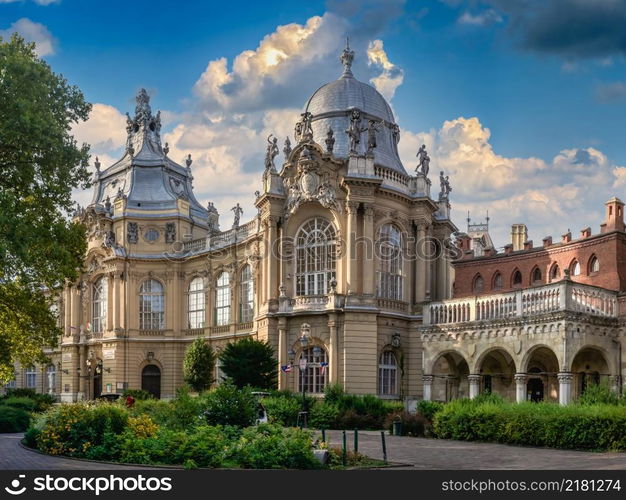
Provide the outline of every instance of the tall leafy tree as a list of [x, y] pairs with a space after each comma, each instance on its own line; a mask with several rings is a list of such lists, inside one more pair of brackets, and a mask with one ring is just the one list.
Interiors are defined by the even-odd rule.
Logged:
[[248, 385], [254, 388], [265, 389], [271, 389], [276, 387], [277, 379], [277, 361], [274, 356], [273, 348], [268, 343], [250, 338], [245, 338], [237, 342], [227, 344], [220, 355], [221, 367], [227, 379], [240, 388]]
[[187, 349], [183, 363], [183, 374], [185, 382], [196, 391], [200, 392], [210, 387], [214, 380], [213, 371], [216, 358], [215, 354], [211, 346], [207, 344], [203, 338], [197, 338]]
[[51, 309], [54, 300], [67, 280], [75, 280], [86, 248], [84, 227], [71, 222], [69, 215], [73, 208], [71, 189], [89, 187], [90, 177], [87, 168], [89, 157], [87, 144], [78, 145], [71, 133], [71, 125], [87, 119], [91, 108], [78, 88], [70, 85], [61, 75], [55, 74], [47, 63], [36, 56], [33, 44], [27, 43], [16, 34], [8, 41], [0, 40], [0, 383], [12, 379], [14, 359], [25, 364], [45, 360], [43, 346], [55, 346], [59, 334], [55, 314]]

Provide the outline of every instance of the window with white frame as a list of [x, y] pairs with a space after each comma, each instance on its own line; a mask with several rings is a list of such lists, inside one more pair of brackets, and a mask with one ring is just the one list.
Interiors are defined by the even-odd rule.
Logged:
[[163, 286], [158, 280], [150, 279], [142, 283], [140, 290], [140, 329], [145, 330], [159, 330], [164, 328], [164, 291]]
[[254, 314], [254, 284], [251, 266], [247, 263], [242, 270], [240, 276], [239, 301], [239, 322], [247, 322], [252, 321]]
[[329, 291], [329, 282], [335, 278], [336, 256], [336, 236], [335, 231], [331, 223], [325, 219], [319, 217], [307, 221], [297, 233], [296, 242], [296, 294], [300, 296], [313, 295], [324, 295]]
[[46, 377], [47, 393], [54, 393], [56, 390], [56, 366], [53, 364], [49, 364], [46, 369]]
[[106, 330], [106, 324], [108, 296], [108, 278], [103, 276], [97, 279], [93, 285], [92, 302], [92, 323], [91, 328], [93, 333], [100, 333]]
[[320, 347], [320, 355], [316, 359], [315, 352], [315, 347], [307, 347], [301, 352], [300, 359], [305, 359], [307, 363], [307, 368], [303, 371], [299, 369], [299, 391], [302, 392], [304, 383], [304, 390], [308, 393], [323, 393], [327, 381], [328, 361], [326, 349]]
[[377, 294], [379, 297], [397, 300], [402, 300], [403, 287], [402, 264], [402, 239], [400, 230], [392, 224], [385, 224], [380, 228], [379, 232], [377, 248], [378, 258], [378, 283]]
[[190, 282], [188, 290], [188, 323], [190, 329], [203, 328], [205, 325], [205, 295], [203, 278], [197, 277]]
[[571, 275], [574, 276], [579, 276], [581, 273], [581, 269], [580, 264], [578, 261], [574, 261], [571, 266]]
[[37, 375], [35, 367], [32, 365], [26, 369], [25, 374], [25, 384], [27, 388], [36, 388], [36, 383]]
[[381, 354], [379, 362], [378, 381], [378, 386], [379, 394], [388, 396], [397, 395], [397, 361], [394, 353], [390, 351], [386, 351]]
[[216, 326], [221, 326], [230, 324], [231, 319], [230, 316], [231, 299], [230, 278], [229, 274], [226, 272], [222, 272], [218, 278], [216, 283], [215, 318], [215, 322]]

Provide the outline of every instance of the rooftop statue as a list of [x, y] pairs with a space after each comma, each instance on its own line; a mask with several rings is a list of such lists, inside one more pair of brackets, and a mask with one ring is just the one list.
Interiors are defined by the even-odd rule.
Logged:
[[346, 46], [340, 56], [340, 60], [344, 67], [344, 75], [351, 75], [351, 66], [354, 59], [355, 53], [350, 49], [349, 44], [349, 38], [346, 38]]
[[275, 171], [275, 165], [274, 161], [275, 157], [279, 154], [279, 149], [277, 145], [277, 139], [275, 136], [272, 140], [273, 135], [271, 133], [267, 139], [268, 144], [266, 152], [265, 165], [265, 169], [268, 170]]
[[449, 194], [452, 190], [449, 180], [449, 176], [444, 177], [444, 173], [442, 170], [440, 173], [440, 180], [441, 190], [439, 194], [439, 201], [447, 201], [449, 197]]
[[234, 219], [233, 228], [238, 228], [240, 223], [240, 218], [243, 213], [243, 209], [241, 207], [239, 203], [237, 203], [236, 206], [231, 209], [234, 213]]
[[345, 131], [349, 138], [350, 144], [350, 152], [355, 154], [358, 153], [358, 147], [360, 143], [361, 135], [366, 129], [361, 126], [361, 115], [360, 110], [356, 109], [352, 109], [350, 116], [350, 123], [349, 128]]
[[[416, 155], [419, 159], [418, 164], [416, 168], [416, 172], [418, 172], [427, 177], [429, 170], [430, 157], [428, 156], [425, 145], [422, 145], [419, 149]], [[421, 172], [419, 171], [421, 167]]]
[[327, 132], [327, 136], [325, 140], [325, 141], [327, 152], [332, 154], [334, 147], [335, 142], [334, 133], [332, 128], [329, 128]]
[[290, 138], [288, 136], [285, 140], [283, 150], [285, 161], [289, 157], [292, 151]]
[[377, 122], [373, 120], [369, 120], [367, 129], [368, 135], [368, 147], [367, 151], [371, 154], [373, 153], [373, 149], [377, 147], [376, 133], [380, 131], [382, 126], [383, 126], [382, 122]]

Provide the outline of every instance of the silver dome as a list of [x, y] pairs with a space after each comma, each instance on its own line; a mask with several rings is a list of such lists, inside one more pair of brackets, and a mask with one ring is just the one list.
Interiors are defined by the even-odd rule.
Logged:
[[[322, 86], [311, 96], [306, 105], [304, 111], [312, 114], [311, 122], [314, 140], [320, 144], [324, 144], [324, 140], [329, 129], [333, 129], [335, 141], [333, 153], [335, 157], [348, 158], [350, 148], [348, 137], [345, 131], [349, 128], [350, 122], [349, 116], [352, 109], [360, 109], [364, 128], [369, 120], [383, 122], [383, 126], [377, 134], [377, 146], [374, 150], [374, 160], [375, 164], [392, 169], [403, 174], [407, 175], [398, 154], [397, 145], [399, 133], [391, 108], [383, 96], [373, 86], [355, 79], [351, 71], [351, 65], [354, 54], [347, 46], [342, 53], [341, 60], [344, 65], [344, 71], [339, 79]], [[360, 146], [362, 150], [358, 152], [364, 155], [367, 144], [362, 138]]]

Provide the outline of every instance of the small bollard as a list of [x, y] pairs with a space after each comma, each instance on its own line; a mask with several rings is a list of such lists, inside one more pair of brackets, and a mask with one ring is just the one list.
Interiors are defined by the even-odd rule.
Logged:
[[321, 429], [322, 437], [322, 442], [326, 443], [326, 431], [325, 429]]
[[387, 453], [386, 446], [385, 435], [384, 431], [381, 431], [382, 448], [383, 454], [383, 459], [386, 464], [387, 462]]
[[357, 453], [358, 451], [358, 429], [355, 429], [354, 432], [354, 452]]
[[347, 441], [346, 432], [347, 431], [343, 430], [343, 437], [342, 456], [342, 462], [343, 466], [347, 466]]

